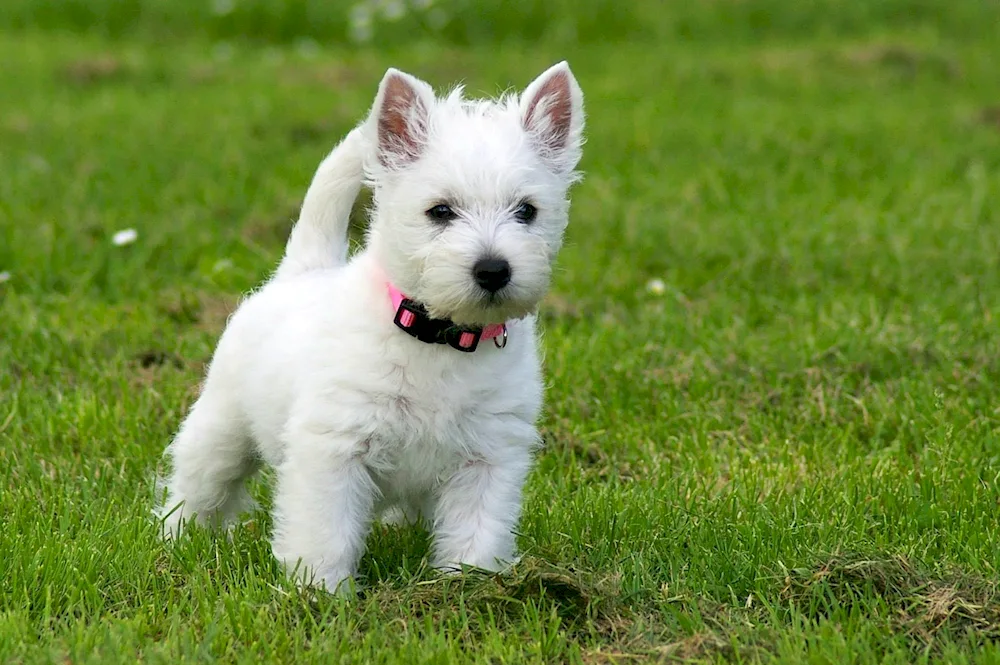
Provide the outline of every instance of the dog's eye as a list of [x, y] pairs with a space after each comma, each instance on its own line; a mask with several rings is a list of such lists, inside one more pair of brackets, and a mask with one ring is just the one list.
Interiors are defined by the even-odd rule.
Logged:
[[451, 221], [457, 218], [457, 215], [451, 207], [445, 204], [438, 204], [427, 210], [425, 214], [434, 221], [443, 222]]
[[523, 224], [527, 224], [534, 220], [537, 214], [537, 210], [531, 203], [523, 202], [514, 210], [514, 215], [517, 220]]

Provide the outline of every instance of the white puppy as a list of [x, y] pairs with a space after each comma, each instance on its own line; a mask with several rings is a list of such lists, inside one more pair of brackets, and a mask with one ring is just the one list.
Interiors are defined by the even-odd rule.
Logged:
[[[224, 524], [250, 505], [243, 484], [261, 460], [276, 467], [273, 553], [304, 581], [315, 581], [332, 591], [354, 575], [373, 514], [392, 508], [411, 519], [422, 516], [433, 526], [435, 565], [446, 569], [466, 565], [495, 570], [512, 559], [523, 485], [539, 440], [535, 425], [543, 399], [533, 313], [545, 293], [568, 219], [568, 189], [576, 181], [584, 121], [582, 93], [566, 62], [544, 72], [522, 94], [491, 101], [463, 100], [461, 88], [440, 99], [426, 83], [391, 68], [383, 78], [371, 114], [322, 162], [307, 193], [284, 258], [273, 278], [241, 304], [221, 337], [200, 396], [166, 453], [172, 460], [166, 502], [159, 511], [167, 535], [177, 536], [186, 520]], [[373, 188], [374, 202], [366, 246], [348, 261], [347, 227], [350, 210], [363, 183]]]

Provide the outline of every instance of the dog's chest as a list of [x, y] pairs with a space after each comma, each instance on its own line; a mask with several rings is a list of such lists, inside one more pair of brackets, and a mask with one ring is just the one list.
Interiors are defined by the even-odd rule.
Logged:
[[393, 364], [387, 373], [388, 379], [372, 397], [376, 425], [370, 454], [375, 465], [400, 474], [428, 481], [435, 475], [476, 456], [488, 433], [491, 416], [491, 395], [495, 389], [486, 377], [450, 363], [441, 366], [430, 363], [411, 362], [406, 364]]
[[451, 441], [462, 437], [482, 410], [481, 405], [488, 403], [491, 390], [473, 375], [453, 371], [450, 367], [440, 368], [427, 363], [408, 366], [396, 366], [392, 372], [393, 379], [382, 396], [382, 412], [387, 432], [399, 444], [406, 446], [435, 442], [446, 445]]

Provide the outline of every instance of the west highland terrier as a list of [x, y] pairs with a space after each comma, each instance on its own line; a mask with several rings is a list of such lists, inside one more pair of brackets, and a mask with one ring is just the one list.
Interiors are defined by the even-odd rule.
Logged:
[[[385, 74], [369, 117], [349, 134], [318, 167], [275, 276], [239, 306], [219, 341], [200, 396], [167, 451], [173, 465], [160, 515], [167, 536], [178, 536], [186, 523], [226, 524], [252, 505], [243, 483], [263, 462], [275, 467], [273, 554], [302, 580], [334, 590], [354, 576], [372, 518], [378, 515], [427, 520], [434, 536], [433, 565], [446, 570], [470, 566], [496, 571], [515, 558], [514, 529], [520, 513], [522, 489], [540, 439], [535, 426], [544, 397], [533, 314], [545, 294], [568, 219], [568, 190], [578, 178], [584, 120], [582, 93], [566, 62], [544, 71], [523, 93], [491, 101], [465, 100], [460, 88], [439, 99], [425, 82], [392, 68]], [[363, 184], [374, 192], [366, 245], [349, 260], [347, 232], [350, 211]]]

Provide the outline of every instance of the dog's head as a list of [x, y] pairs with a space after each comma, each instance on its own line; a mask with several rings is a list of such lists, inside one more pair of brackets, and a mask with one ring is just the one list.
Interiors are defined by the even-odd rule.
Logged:
[[396, 287], [426, 307], [432, 317], [449, 318], [461, 324], [488, 324], [523, 316], [533, 311], [548, 288], [552, 264], [559, 249], [568, 219], [568, 189], [576, 181], [583, 140], [583, 95], [567, 63], [557, 64], [539, 76], [522, 94], [493, 101], [465, 100], [460, 88], [439, 99], [427, 83], [391, 68], [383, 79], [365, 129], [374, 150], [365, 171], [374, 195], [375, 212], [369, 232], [369, 244]]

